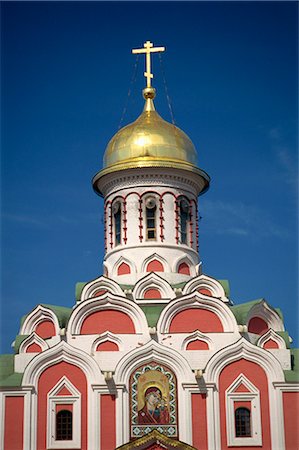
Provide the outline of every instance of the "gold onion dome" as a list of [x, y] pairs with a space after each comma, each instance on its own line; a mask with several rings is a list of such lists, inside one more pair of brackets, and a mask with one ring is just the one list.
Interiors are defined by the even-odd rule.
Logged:
[[161, 117], [155, 110], [153, 102], [155, 95], [155, 89], [151, 87], [143, 90], [143, 95], [146, 101], [144, 109], [141, 115], [132, 123], [119, 130], [109, 142], [104, 155], [103, 168], [114, 170], [127, 168], [159, 166], [166, 167], [173, 167], [183, 165], [186, 170], [190, 164], [189, 170], [197, 164], [197, 152], [192, 142], [186, 134], [176, 126], [165, 121]]

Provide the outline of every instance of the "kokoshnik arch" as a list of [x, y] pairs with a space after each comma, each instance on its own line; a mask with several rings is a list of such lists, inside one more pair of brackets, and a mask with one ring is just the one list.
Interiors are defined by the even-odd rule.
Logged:
[[1, 447], [5, 450], [55, 450], [174, 449], [223, 450], [230, 448], [286, 450], [299, 448], [296, 408], [299, 398], [297, 349], [290, 349], [290, 340], [280, 310], [272, 308], [263, 298], [235, 306], [230, 296], [228, 281], [216, 279], [203, 273], [198, 247], [198, 197], [208, 190], [210, 178], [197, 164], [197, 152], [191, 140], [182, 130], [161, 118], [154, 108], [155, 90], [152, 86], [151, 54], [166, 50], [147, 41], [143, 48], [132, 51], [146, 56], [146, 86], [143, 92], [145, 103], [143, 111], [136, 120], [118, 131], [108, 143], [104, 156], [103, 167], [93, 178], [94, 191], [104, 198], [105, 252], [102, 276], [86, 283], [78, 283], [75, 307], [40, 304], [22, 319], [19, 333], [14, 342], [14, 355], [2, 355], [1, 406]]

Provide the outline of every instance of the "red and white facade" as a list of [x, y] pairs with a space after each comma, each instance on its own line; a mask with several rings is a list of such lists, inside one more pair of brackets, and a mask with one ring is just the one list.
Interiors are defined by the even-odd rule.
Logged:
[[[198, 195], [206, 189], [208, 177], [177, 166], [173, 167], [156, 165], [124, 167], [118, 170], [102, 172], [94, 180], [95, 190], [103, 195], [105, 202], [105, 244], [104, 275], [85, 284], [73, 308], [61, 308], [49, 305], [39, 305], [27, 315], [21, 326], [13, 362], [13, 371], [1, 383], [0, 446], [3, 450], [113, 450], [117, 448], [194, 448], [199, 450], [252, 449], [290, 450], [299, 448], [297, 428], [299, 388], [295, 375], [294, 358], [280, 313], [263, 300], [234, 307], [222, 283], [203, 273], [198, 250]], [[160, 403], [146, 414], [148, 392], [155, 390], [160, 398]], [[167, 410], [167, 419], [161, 419], [163, 411]]]

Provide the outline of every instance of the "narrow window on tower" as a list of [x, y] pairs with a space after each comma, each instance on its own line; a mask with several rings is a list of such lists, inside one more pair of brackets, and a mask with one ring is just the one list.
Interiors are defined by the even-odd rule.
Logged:
[[251, 423], [250, 410], [246, 408], [242, 407], [240, 407], [235, 410], [235, 429], [236, 437], [251, 437]]
[[118, 201], [117, 200], [113, 205], [112, 207], [114, 223], [114, 228], [115, 244], [116, 246], [120, 244], [121, 242], [121, 203]]
[[60, 410], [56, 415], [56, 440], [71, 440], [73, 439], [72, 424], [73, 420], [72, 419], [72, 412], [68, 410]]
[[145, 202], [146, 212], [146, 239], [149, 240], [156, 240], [156, 212], [157, 208], [156, 205], [156, 201], [154, 197], [148, 197]]
[[186, 198], [182, 198], [179, 203], [180, 226], [180, 242], [183, 244], [187, 244], [187, 240], [188, 224], [190, 220], [189, 206], [189, 202]]

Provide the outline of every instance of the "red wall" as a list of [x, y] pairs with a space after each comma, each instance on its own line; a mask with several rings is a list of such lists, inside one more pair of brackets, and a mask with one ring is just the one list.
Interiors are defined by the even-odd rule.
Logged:
[[147, 266], [146, 271], [149, 272], [164, 272], [164, 268], [162, 264], [162, 263], [157, 260], [152, 260]]
[[35, 329], [36, 334], [45, 339], [56, 335], [55, 328], [53, 322], [49, 320], [45, 320], [43, 321], [37, 325], [36, 330]]
[[191, 393], [192, 413], [192, 428], [193, 440], [192, 445], [198, 450], [208, 450], [207, 429], [206, 401], [206, 396], [207, 395], [203, 394]]
[[[240, 374], [244, 374], [260, 392], [261, 411], [262, 431], [262, 440], [263, 444], [262, 448], [266, 450], [271, 449], [270, 422], [268, 392], [268, 386], [267, 377], [264, 371], [258, 364], [242, 359], [227, 365], [222, 371], [219, 378], [220, 413], [221, 431], [221, 450], [227, 450], [231, 448], [227, 446], [226, 424], [225, 403], [225, 391]], [[257, 446], [247, 446], [245, 450], [256, 450]], [[234, 446], [234, 450], [244, 449], [244, 447]]]
[[197, 339], [192, 341], [187, 344], [186, 350], [208, 350], [209, 348], [208, 344], [204, 341]]
[[192, 332], [198, 330], [205, 332], [223, 332], [222, 324], [220, 320], [216, 314], [210, 311], [204, 309], [198, 308], [191, 308], [182, 311], [175, 315], [171, 322], [169, 332]]
[[87, 384], [85, 375], [81, 369], [71, 364], [65, 362], [61, 362], [54, 365], [45, 370], [40, 376], [38, 384], [38, 399], [37, 432], [37, 450], [46, 450], [46, 436], [47, 414], [47, 395], [64, 375], [69, 379], [72, 384], [76, 387], [81, 394], [81, 420], [82, 424], [81, 433], [81, 450], [87, 450]]
[[103, 394], [102, 393], [100, 402], [101, 406], [100, 408], [101, 414], [101, 423], [100, 427], [101, 431], [101, 450], [111, 450], [115, 449], [116, 445], [116, 420], [115, 399], [115, 395]]
[[100, 334], [104, 332], [109, 331], [118, 334], [128, 333], [135, 334], [135, 328], [133, 323], [130, 317], [126, 314], [120, 311], [114, 310], [103, 310], [92, 313], [84, 319], [81, 329], [81, 334]]
[[19, 397], [9, 396], [5, 398], [5, 402], [4, 437], [4, 450], [23, 450], [23, 430], [24, 408], [24, 397]]
[[284, 392], [283, 395], [284, 420], [285, 432], [285, 445], [287, 450], [298, 450], [299, 448], [298, 418], [299, 416], [299, 392]]

